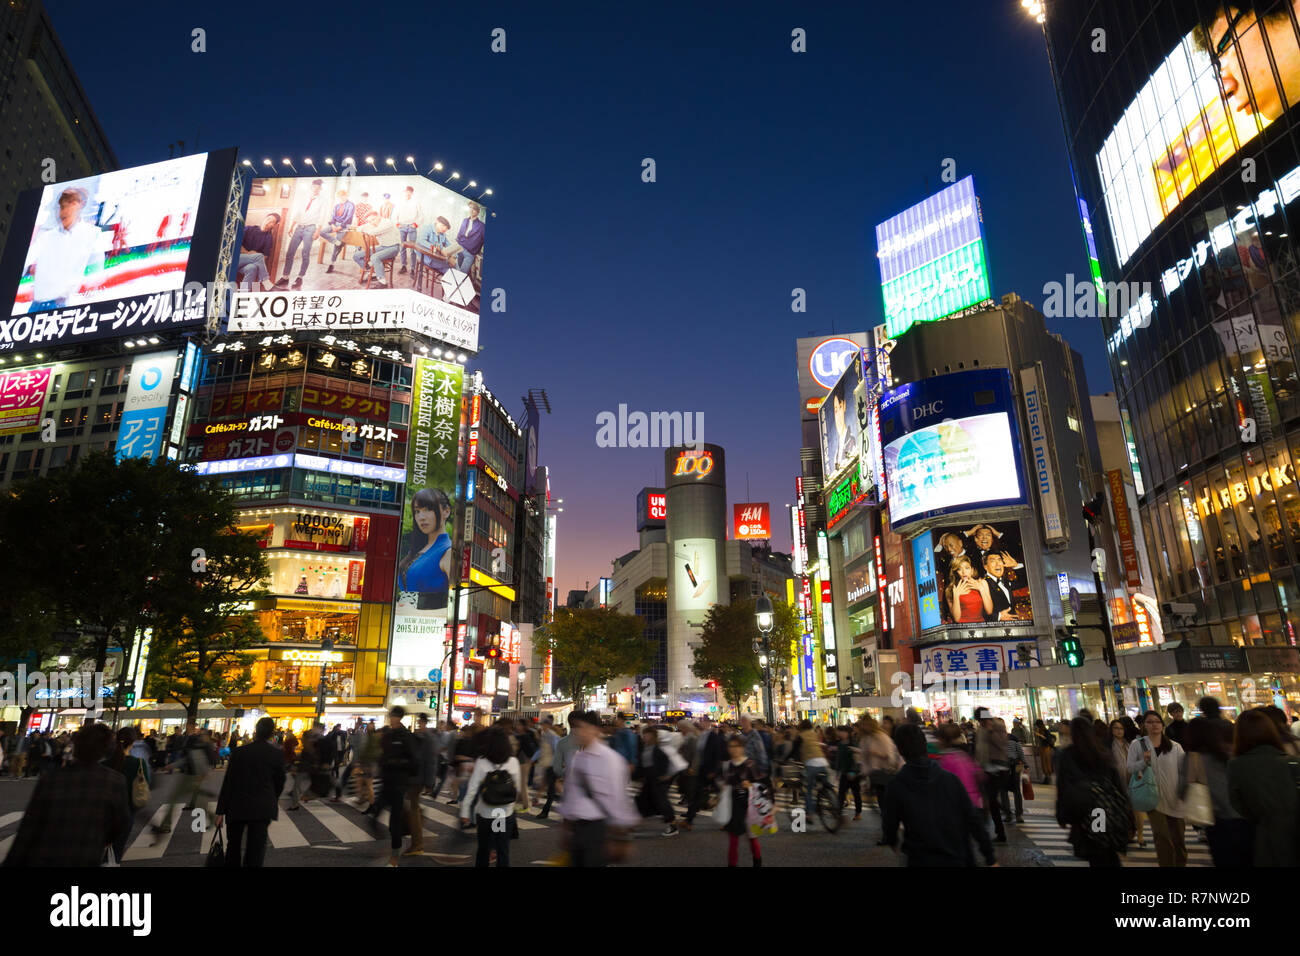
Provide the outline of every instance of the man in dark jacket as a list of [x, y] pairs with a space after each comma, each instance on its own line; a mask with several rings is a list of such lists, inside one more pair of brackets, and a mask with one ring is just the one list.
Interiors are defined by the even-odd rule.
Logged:
[[677, 835], [678, 829], [675, 824], [675, 815], [668, 796], [668, 789], [672, 778], [669, 759], [658, 741], [658, 728], [648, 726], [643, 732], [643, 744], [638, 766], [634, 775], [642, 778], [643, 788], [636, 803], [643, 816], [662, 815], [665, 825], [663, 836]]
[[4, 866], [99, 867], [108, 847], [126, 839], [130, 824], [125, 776], [100, 764], [113, 743], [113, 733], [105, 723], [94, 723], [82, 728], [73, 738], [73, 763], [42, 775], [35, 788]]
[[[282, 749], [270, 741], [275, 729], [274, 719], [264, 717], [257, 722], [254, 741], [231, 752], [216, 806], [216, 826], [220, 827], [226, 817], [230, 818], [229, 836], [225, 859], [226, 867], [262, 867], [264, 862], [269, 822], [278, 818], [278, 799], [285, 785], [286, 773]], [[246, 832], [248, 836], [246, 854], [241, 862], [241, 845]]]
[[1165, 728], [1165, 736], [1177, 743], [1181, 748], [1184, 744], [1187, 723], [1184, 719], [1184, 709], [1181, 704], [1174, 702], [1168, 706], [1167, 711], [1170, 719]]
[[701, 718], [699, 735], [695, 743], [695, 750], [691, 766], [696, 778], [696, 782], [689, 807], [686, 814], [684, 824], [688, 830], [692, 828], [694, 817], [707, 803], [714, 790], [718, 776], [727, 757], [726, 745], [723, 733], [712, 725], [708, 716]]
[[402, 706], [394, 706], [389, 713], [389, 725], [381, 733], [380, 773], [382, 788], [374, 813], [385, 808], [389, 809], [389, 826], [391, 838], [391, 852], [388, 866], [397, 867], [405, 829], [405, 799], [412, 780], [417, 777], [419, 768], [417, 744], [413, 735], [402, 723], [406, 712]]
[[903, 852], [907, 857], [907, 866], [975, 866], [970, 843], [972, 838], [977, 842], [988, 866], [997, 866], [992, 844], [984, 825], [983, 814], [972, 803], [961, 780], [928, 758], [925, 734], [920, 726], [905, 723], [896, 730], [896, 745], [906, 764], [886, 788], [882, 823], [884, 844], [893, 847], [897, 844], [900, 822], [904, 828]]

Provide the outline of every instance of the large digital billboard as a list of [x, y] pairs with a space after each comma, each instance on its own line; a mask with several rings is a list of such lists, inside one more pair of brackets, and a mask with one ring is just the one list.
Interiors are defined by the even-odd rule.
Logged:
[[818, 417], [821, 441], [824, 487], [831, 487], [837, 478], [850, 467], [857, 468], [860, 451], [861, 427], [858, 420], [855, 397], [859, 386], [862, 382], [860, 349], [849, 358], [843, 372], [820, 407]]
[[918, 536], [912, 543], [916, 587], [921, 610], [921, 629], [992, 624], [1007, 626], [1033, 626], [1033, 612], [1019, 524], [1015, 520], [1006, 522], [944, 525]]
[[[1280, 94], [1256, 16], [1230, 26], [1221, 14], [1208, 39], [1195, 30], [1183, 37], [1149, 77], [1106, 138], [1095, 158], [1119, 266], [1124, 265], [1161, 222], [1198, 186], [1284, 111], [1286, 102], [1295, 103], [1300, 95], [1300, 59], [1296, 58], [1294, 36], [1288, 42], [1292, 51], [1273, 50], [1285, 97]], [[1290, 35], [1288, 4], [1278, 6], [1284, 25], [1278, 36]], [[1218, 61], [1218, 74], [1206, 44], [1213, 43]]]
[[394, 668], [414, 668], [422, 679], [424, 670], [440, 667], [445, 646], [451, 578], [456, 577], [458, 556], [452, 553], [455, 527], [458, 461], [462, 414], [463, 367], [418, 357], [415, 367], [407, 459], [405, 498], [398, 544], [397, 575], [397, 598], [390, 666]]
[[229, 326], [231, 332], [295, 329], [331, 330], [408, 329], [469, 350], [477, 350], [484, 245], [487, 211], [477, 202], [419, 175], [258, 178], [252, 184], [238, 267], [240, 290], [233, 297]]
[[876, 226], [877, 250], [888, 335], [894, 339], [917, 322], [936, 320], [988, 299], [990, 294], [981, 225], [983, 219], [970, 175]]
[[0, 350], [140, 334], [205, 321], [207, 309], [206, 286], [213, 280], [234, 162], [234, 150], [180, 157], [156, 163], [53, 184], [23, 194], [14, 213], [14, 226], [0, 271], [0, 296], [11, 297], [10, 318], [0, 320]]
[[1005, 369], [978, 369], [952, 373], [900, 386], [885, 393], [880, 403], [881, 436], [891, 524], [896, 529], [919, 520], [956, 511], [1026, 504], [1026, 497], [1009, 374]]

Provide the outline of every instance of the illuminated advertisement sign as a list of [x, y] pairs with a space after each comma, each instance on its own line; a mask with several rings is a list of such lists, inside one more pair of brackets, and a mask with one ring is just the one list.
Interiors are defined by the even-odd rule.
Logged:
[[[234, 164], [234, 150], [197, 154], [45, 186], [21, 197], [3, 270], [6, 296], [12, 290], [11, 319], [0, 321], [0, 350], [140, 334], [204, 322], [207, 310], [206, 285], [213, 279], [225, 201]], [[186, 290], [186, 281], [199, 284]]]
[[676, 607], [680, 610], [706, 610], [718, 601], [718, 576], [716, 564], [716, 542], [709, 538], [683, 538], [673, 542], [672, 567], [672, 585], [676, 591]]
[[979, 369], [951, 373], [898, 387], [886, 393], [880, 403], [881, 427], [891, 526], [897, 528], [925, 518], [962, 510], [1026, 504], [1009, 373], [1003, 369]]
[[[1222, 32], [1237, 39], [1227, 44], [1220, 57], [1219, 76], [1208, 52], [1200, 46], [1194, 32], [1185, 35], [1155, 70], [1108, 135], [1095, 158], [1119, 266], [1124, 265], [1161, 222], [1216, 169], [1225, 163], [1284, 111], [1267, 54], [1263, 53], [1260, 20], [1252, 16], [1247, 23]], [[1299, 79], [1293, 59], [1277, 55], [1287, 100], [1295, 102], [1294, 89]], [[1245, 106], [1247, 89], [1260, 107]], [[1233, 92], [1231, 104], [1224, 99], [1223, 89]]]
[[738, 540], [771, 539], [770, 520], [770, 503], [762, 503], [743, 503], [733, 504], [733, 537]]
[[1127, 497], [1127, 488], [1121, 469], [1107, 471], [1107, 478], [1111, 494], [1111, 500], [1115, 523], [1115, 528], [1120, 538], [1122, 562], [1124, 566], [1127, 586], [1131, 588], [1139, 588], [1141, 584], [1140, 566]]
[[888, 335], [895, 339], [916, 322], [935, 320], [990, 298], [981, 224], [982, 218], [971, 175], [876, 226], [877, 250]]
[[858, 420], [854, 396], [862, 382], [860, 351], [850, 357], [844, 371], [820, 407], [818, 415], [825, 486], [831, 486], [847, 468], [857, 468], [860, 449], [861, 428]]
[[1017, 651], [1018, 642], [999, 641], [995, 642], [949, 644], [928, 648], [921, 651], [921, 662], [924, 673], [953, 674], [972, 674], [984, 672], [991, 673], [1023, 669], [1035, 665], [1032, 661], [1027, 664], [1019, 662]]
[[[854, 415], [858, 434], [858, 474], [862, 487], [869, 492], [871, 488], [876, 487], [883, 469], [879, 439], [879, 424], [877, 394], [864, 378], [858, 385], [853, 396]], [[864, 368], [866, 368], [866, 358], [864, 353]]]
[[939, 586], [931, 537], [927, 534], [923, 534], [912, 540], [913, 564], [921, 626], [922, 630], [940, 626], [942, 620], [939, 606], [942, 597]]
[[[838, 688], [838, 669], [835, 632], [833, 618], [833, 596], [830, 582], [827, 578], [820, 581], [821, 599], [821, 613], [823, 644], [824, 690], [834, 690]], [[819, 540], [825, 540], [822, 535]]]
[[798, 339], [796, 344], [797, 362], [797, 376], [800, 398], [801, 420], [816, 420], [819, 404], [839, 380], [855, 354], [869, 344], [866, 333], [852, 333], [848, 335], [808, 337]]
[[1061, 502], [1057, 492], [1055, 455], [1049, 443], [1048, 428], [1049, 418], [1046, 407], [1046, 396], [1039, 388], [1038, 367], [1024, 368], [1020, 371], [1026, 414], [1026, 426], [1029, 432], [1031, 477], [1039, 495], [1040, 509], [1046, 541], [1064, 540], [1066, 536], [1062, 521]]
[[0, 373], [0, 436], [20, 434], [40, 430], [41, 419], [52, 371], [52, 367]]
[[866, 493], [855, 472], [848, 475], [835, 487], [827, 498], [827, 529], [833, 528], [848, 514], [853, 505], [865, 499]]
[[420, 357], [415, 360], [404, 506], [399, 541], [396, 582], [397, 599], [390, 667], [409, 667], [418, 674], [440, 665], [444, 651], [444, 633], [453, 567], [452, 544], [462, 412], [463, 367]]
[[[477, 350], [486, 211], [480, 204], [422, 176], [406, 175], [277, 178], [253, 180], [242, 247], [240, 278], [244, 282], [275, 280], [270, 292], [242, 291], [233, 296], [229, 326], [231, 333], [313, 328], [328, 331], [406, 329], [470, 350]], [[267, 275], [268, 265], [282, 270], [279, 275]], [[249, 258], [263, 256], [259, 264]]]
[[663, 528], [666, 524], [666, 490], [661, 488], [643, 488], [637, 495], [637, 531], [653, 528]]
[[692, 476], [700, 478], [706, 477], [712, 470], [714, 463], [711, 453], [706, 451], [694, 452], [687, 451], [679, 454], [675, 463], [672, 473], [672, 477]]
[[137, 356], [133, 359], [124, 410], [121, 417], [115, 450], [117, 462], [129, 458], [156, 458], [162, 446], [164, 428], [178, 356], [175, 351]]
[[[1033, 613], [1019, 525], [1013, 521], [996, 524], [978, 524], [973, 527], [943, 526], [921, 535], [912, 542], [917, 595], [922, 608], [922, 628], [992, 624], [1016, 626], [1033, 626]], [[926, 613], [927, 601], [935, 598], [938, 604], [938, 622], [933, 612]]]

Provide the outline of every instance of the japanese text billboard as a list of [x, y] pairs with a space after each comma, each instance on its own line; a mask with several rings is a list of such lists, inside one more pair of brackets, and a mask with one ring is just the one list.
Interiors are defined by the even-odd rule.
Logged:
[[38, 430], [41, 425], [41, 417], [52, 371], [51, 367], [13, 371], [0, 374], [0, 436], [25, 433]]
[[128, 458], [157, 458], [162, 445], [163, 433], [178, 357], [177, 353], [173, 351], [137, 356], [133, 359], [124, 409], [121, 417], [116, 445], [116, 457], [118, 461]]
[[952, 373], [901, 386], [885, 393], [880, 403], [881, 436], [891, 523], [896, 529], [924, 518], [964, 510], [1026, 504], [1026, 497], [1009, 374], [1005, 369], [979, 369]]
[[912, 541], [917, 593], [922, 610], [922, 628], [980, 626], [988, 624], [1003, 626], [1033, 626], [1033, 614], [1029, 581], [1025, 567], [1020, 528], [1016, 521], [992, 523], [940, 526]]
[[241, 290], [233, 296], [229, 326], [231, 332], [313, 328], [333, 332], [375, 329], [408, 329], [469, 350], [477, 350], [486, 211], [479, 203], [420, 175], [401, 175], [278, 178], [253, 180], [240, 253], [239, 276]]
[[397, 603], [390, 663], [391, 667], [439, 668], [444, 651], [450, 582], [456, 572], [452, 550], [455, 527], [458, 458], [462, 415], [463, 367], [422, 358], [416, 360], [409, 434], [405, 496], [398, 551], [397, 576]]
[[233, 149], [211, 154], [197, 154], [51, 185], [22, 195], [14, 215], [14, 226], [0, 271], [0, 296], [12, 295], [9, 319], [0, 320], [0, 350], [155, 332], [160, 329], [202, 323], [207, 315], [206, 285], [213, 280], [234, 161]]
[[990, 298], [989, 285], [982, 233], [982, 218], [971, 175], [876, 226], [877, 249], [888, 335], [895, 339], [916, 322], [935, 320]]

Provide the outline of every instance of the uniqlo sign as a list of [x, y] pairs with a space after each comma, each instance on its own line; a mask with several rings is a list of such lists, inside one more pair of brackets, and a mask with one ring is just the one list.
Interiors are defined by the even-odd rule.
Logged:
[[733, 505], [733, 537], [738, 540], [753, 539], [771, 539], [770, 518], [770, 503], [738, 503]]

